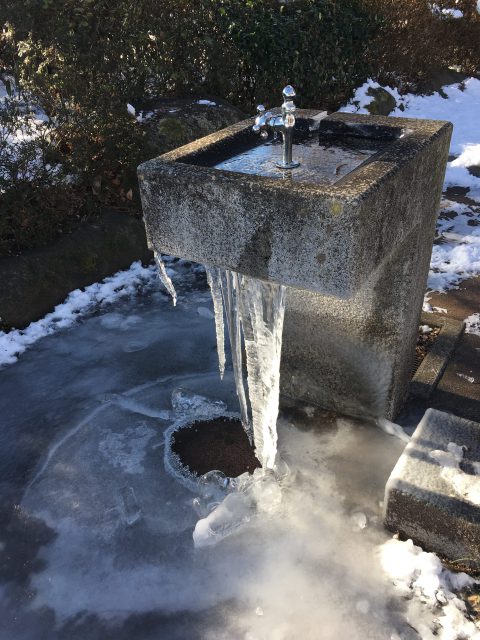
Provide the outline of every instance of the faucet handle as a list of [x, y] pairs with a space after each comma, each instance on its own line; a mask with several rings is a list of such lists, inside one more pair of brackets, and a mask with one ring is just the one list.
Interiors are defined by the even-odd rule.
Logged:
[[282, 94], [285, 101], [290, 100], [291, 100], [296, 96], [296, 92], [294, 88], [290, 85], [288, 85], [283, 89]]
[[293, 114], [296, 110], [296, 106], [293, 101], [293, 99], [296, 95], [295, 89], [291, 85], [287, 85], [283, 90], [282, 93], [284, 100], [282, 106], [282, 110], [285, 115], [289, 114]]
[[255, 119], [255, 123], [252, 128], [255, 133], [259, 133], [263, 140], [268, 138], [268, 134], [267, 130], [268, 122], [272, 115], [271, 113], [266, 111], [264, 105], [257, 105], [257, 116]]

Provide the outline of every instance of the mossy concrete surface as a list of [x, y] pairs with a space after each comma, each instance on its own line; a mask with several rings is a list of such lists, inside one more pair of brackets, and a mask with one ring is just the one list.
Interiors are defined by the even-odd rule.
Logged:
[[18, 256], [0, 258], [0, 325], [2, 329], [21, 328], [42, 317], [65, 299], [69, 292], [96, 282], [121, 269], [128, 268], [132, 262], [139, 259], [146, 261], [151, 260], [151, 254], [147, 247], [143, 223], [140, 219], [126, 214], [114, 212], [106, 212], [93, 222], [81, 223], [73, 233], [63, 237], [51, 246], [30, 251]]
[[148, 155], [152, 157], [181, 146], [233, 124], [245, 118], [245, 114], [226, 101], [215, 97], [207, 99], [189, 98], [165, 98], [151, 101], [141, 105], [135, 105], [137, 112], [146, 115], [142, 123], [146, 131]]

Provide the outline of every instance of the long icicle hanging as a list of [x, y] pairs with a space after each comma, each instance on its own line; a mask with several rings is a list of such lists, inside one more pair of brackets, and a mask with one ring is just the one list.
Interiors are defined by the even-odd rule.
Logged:
[[[214, 306], [220, 374], [224, 372], [225, 360], [223, 312], [226, 316], [237, 395], [239, 399], [242, 423], [250, 439], [254, 442], [256, 455], [264, 467], [273, 468], [275, 462], [277, 438], [276, 423], [278, 415], [280, 362], [285, 302], [285, 287], [275, 283], [267, 282], [244, 276], [232, 271], [207, 267], [207, 278], [211, 289]], [[242, 336], [245, 345], [248, 380], [248, 392], [251, 410], [251, 421], [249, 417], [243, 375]]]

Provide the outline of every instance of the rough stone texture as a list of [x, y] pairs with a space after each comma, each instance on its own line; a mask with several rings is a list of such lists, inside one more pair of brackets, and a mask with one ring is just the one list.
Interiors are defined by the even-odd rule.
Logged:
[[128, 268], [133, 261], [141, 259], [147, 261], [152, 258], [146, 243], [144, 227], [141, 220], [121, 213], [107, 212], [94, 222], [83, 223], [70, 235], [62, 237], [54, 244], [45, 248], [34, 249], [19, 256], [0, 258], [0, 269], [2, 276], [0, 283], [0, 328], [7, 329], [13, 327], [22, 328], [53, 310], [55, 306], [64, 300], [70, 291], [92, 284], [121, 269]]
[[150, 115], [141, 122], [147, 134], [146, 144], [152, 156], [157, 155], [186, 144], [198, 138], [205, 136], [244, 119], [245, 115], [238, 109], [224, 100], [207, 96], [207, 101], [215, 104], [199, 104], [199, 98], [164, 98], [157, 100], [152, 100], [143, 104], [135, 104], [136, 112]]
[[[282, 393], [357, 416], [395, 416], [407, 392], [413, 361], [419, 321], [452, 126], [445, 122], [338, 113], [321, 121], [322, 132], [336, 136], [376, 137], [388, 141], [382, 151], [333, 185], [321, 186], [218, 170], [211, 165], [240, 145], [255, 144], [250, 119], [140, 165], [139, 177], [148, 241], [157, 250], [289, 285], [282, 357]], [[299, 110], [299, 128], [313, 125], [318, 112]]]
[[392, 472], [386, 486], [384, 505], [384, 520], [386, 527], [412, 539], [426, 549], [437, 552], [454, 561], [461, 559], [463, 564], [478, 570], [480, 566], [480, 507], [461, 498], [441, 475], [442, 467], [429, 456], [430, 451], [439, 449], [445, 451], [450, 441], [466, 448], [464, 455], [464, 471], [471, 472], [467, 463], [480, 461], [480, 424], [432, 409], [428, 409]]
[[393, 95], [388, 91], [382, 87], [374, 88], [370, 87], [367, 92], [367, 95], [372, 96], [373, 100], [366, 107], [369, 113], [373, 115], [379, 115], [388, 116], [396, 107], [396, 101]]

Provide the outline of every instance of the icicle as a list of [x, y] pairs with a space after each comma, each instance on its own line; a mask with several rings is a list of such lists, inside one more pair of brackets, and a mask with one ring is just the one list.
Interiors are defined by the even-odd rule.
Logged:
[[240, 310], [247, 360], [249, 398], [252, 412], [253, 435], [256, 455], [264, 468], [274, 468], [277, 446], [277, 431], [276, 426], [279, 404], [280, 361], [285, 303], [285, 286], [267, 282], [241, 275], [240, 290]]
[[172, 297], [173, 305], [176, 306], [177, 296], [175, 288], [172, 281], [168, 275], [163, 261], [161, 255], [154, 250], [154, 258], [159, 270], [159, 276], [161, 281], [171, 296]]
[[230, 271], [221, 271], [221, 282], [224, 305], [227, 321], [227, 325], [231, 348], [231, 354], [237, 394], [239, 400], [242, 423], [247, 434], [251, 440], [252, 435], [248, 413], [246, 396], [243, 378], [242, 353], [242, 341], [238, 300], [239, 289], [238, 274]]
[[213, 303], [215, 318], [215, 322], [219, 367], [221, 379], [223, 379], [225, 368], [225, 353], [223, 308], [222, 295], [221, 274], [219, 269], [214, 267], [206, 267], [207, 280], [210, 287]]

